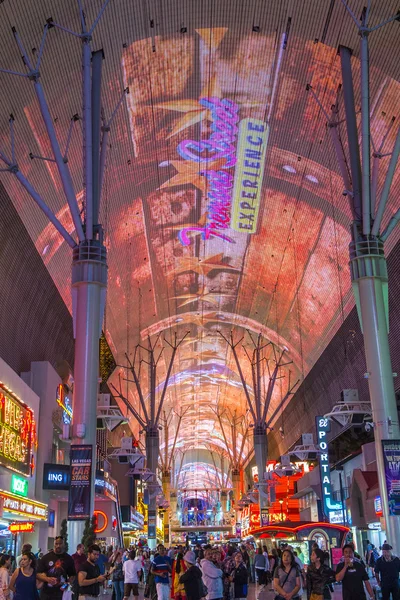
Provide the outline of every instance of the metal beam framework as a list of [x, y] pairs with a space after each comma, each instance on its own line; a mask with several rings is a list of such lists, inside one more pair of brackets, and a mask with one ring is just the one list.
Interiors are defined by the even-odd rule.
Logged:
[[[250, 428], [248, 424], [244, 421], [243, 416], [238, 415], [236, 408], [235, 411], [215, 411], [220, 426], [224, 441], [227, 454], [228, 455], [233, 487], [233, 496], [235, 504], [235, 509], [237, 516], [237, 520], [239, 520], [240, 505], [238, 504], [243, 492], [243, 471], [244, 467], [247, 463], [249, 457], [249, 453], [245, 454], [245, 448]], [[231, 432], [231, 445], [225, 430], [226, 426], [223, 422], [223, 416], [226, 414]], [[239, 434], [241, 434], [241, 441], [239, 441]]]
[[[399, 19], [399, 13], [372, 27], [368, 25], [370, 1], [359, 21], [345, 1], [341, 0], [357, 28], [360, 36], [361, 107], [361, 161], [354, 97], [351, 63], [352, 50], [341, 46], [339, 50], [341, 63], [342, 81], [351, 178], [350, 195], [354, 220], [351, 227], [352, 241], [350, 245], [350, 265], [353, 290], [364, 340], [368, 380], [375, 440], [378, 475], [387, 538], [396, 551], [400, 552], [400, 517], [392, 515], [389, 509], [389, 500], [386, 482], [382, 440], [399, 440], [400, 433], [388, 338], [389, 324], [387, 265], [384, 250], [384, 243], [400, 219], [400, 209], [390, 218], [385, 230], [381, 230], [382, 223], [400, 151], [400, 127], [397, 134], [392, 152], [383, 154], [383, 147], [396, 119], [392, 116], [377, 152], [373, 143], [373, 163], [371, 175], [370, 93], [369, 78], [369, 35], [386, 24]], [[391, 156], [379, 200], [377, 187], [379, 164], [384, 156]], [[341, 416], [335, 411], [330, 416], [336, 418]], [[348, 178], [344, 177], [344, 186], [348, 187]], [[338, 156], [339, 166], [342, 159]]]
[[[170, 508], [171, 496], [171, 484], [172, 482], [171, 473], [174, 463], [174, 459], [176, 451], [176, 445], [178, 438], [182, 421], [189, 408], [179, 413], [175, 413], [171, 410], [168, 416], [163, 409], [163, 417], [161, 420], [164, 436], [164, 452], [159, 452], [159, 461], [162, 473], [162, 482], [163, 492], [165, 499], [168, 504], [165, 508]], [[165, 510], [163, 517], [164, 525], [164, 542], [169, 544], [170, 540], [169, 530], [170, 526], [171, 511]], [[174, 415], [176, 416], [175, 432], [174, 436], [170, 440], [170, 428]]]
[[[146, 459], [147, 467], [153, 475], [151, 480], [147, 484], [149, 491], [149, 502], [148, 506], [149, 522], [148, 539], [150, 548], [154, 548], [156, 544], [156, 532], [155, 523], [157, 506], [156, 497], [159, 492], [157, 487], [157, 494], [149, 489], [157, 486], [157, 472], [159, 460], [160, 448], [159, 431], [161, 427], [161, 416], [172, 370], [177, 351], [189, 332], [188, 332], [178, 341], [176, 332], [173, 345], [164, 338], [164, 341], [172, 351], [168, 361], [167, 372], [159, 398], [157, 398], [157, 371], [164, 347], [156, 354], [160, 336], [153, 342], [148, 337], [148, 346], [136, 345], [133, 361], [126, 352], [127, 365], [123, 367], [132, 375], [133, 379], [126, 378], [125, 381], [134, 384], [136, 389], [143, 416], [139, 413], [122, 392], [122, 384], [121, 380], [118, 389], [112, 384], [116, 397], [120, 399], [131, 413], [145, 433], [146, 439]], [[148, 366], [148, 400], [145, 399], [141, 381], [141, 368], [143, 362]], [[147, 354], [147, 360], [139, 359], [139, 349]]]
[[[18, 180], [73, 251], [72, 256], [72, 291], [75, 346], [73, 412], [72, 428], [73, 445], [89, 444], [94, 456], [96, 440], [96, 423], [95, 419], [98, 388], [99, 354], [99, 340], [102, 328], [107, 284], [107, 255], [103, 240], [103, 230], [98, 221], [98, 205], [93, 194], [93, 183], [100, 197], [106, 162], [107, 146], [107, 137], [98, 131], [98, 109], [101, 105], [101, 65], [94, 56], [95, 70], [92, 65], [91, 41], [93, 33], [109, 2], [105, 1], [91, 27], [87, 27], [82, 4], [78, 1], [78, 8], [81, 19], [82, 31], [77, 33], [48, 19], [44, 26], [41, 42], [36, 57], [36, 63], [32, 61], [15, 26], [12, 32], [26, 71], [20, 72], [0, 67], [0, 72], [24, 78], [33, 85], [52, 155], [48, 157], [37, 156], [30, 152], [30, 158], [55, 162], [73, 223], [73, 231], [67, 231], [41, 196], [20, 170], [16, 156], [14, 133], [14, 116], [10, 116], [11, 157], [0, 149], [0, 159], [6, 166], [0, 171], [8, 171]], [[40, 69], [46, 41], [50, 29], [59, 29], [81, 41], [82, 47], [82, 88], [83, 116], [74, 115], [71, 120], [65, 149], [62, 153], [42, 83]], [[68, 152], [75, 123], [82, 118], [84, 128], [83, 157], [82, 166], [85, 198], [83, 216], [79, 207], [68, 163]], [[81, 540], [84, 524], [81, 520], [68, 523], [71, 546], [75, 547]], [[95, 473], [93, 469], [89, 514], [93, 514]], [[93, 121], [96, 125], [96, 134], [93, 138]], [[100, 151], [103, 153], [103, 162], [99, 162]], [[117, 109], [122, 105], [119, 101]]]
[[[274, 344], [265, 341], [260, 333], [256, 341], [248, 331], [252, 347], [251, 353], [243, 344], [244, 352], [250, 366], [252, 381], [251, 387], [245, 379], [238, 353], [237, 348], [243, 341], [244, 337], [235, 342], [232, 331], [229, 340], [219, 331], [220, 335], [226, 342], [232, 351], [253, 422], [249, 427], [253, 427], [253, 442], [258, 472], [259, 502], [260, 510], [268, 506], [268, 484], [266, 476], [266, 467], [268, 451], [267, 444], [267, 433], [268, 427], [267, 420], [268, 412], [277, 379], [283, 378], [281, 371], [283, 367], [288, 366], [293, 363], [285, 359], [286, 349], [278, 352]], [[283, 405], [293, 393], [299, 381], [291, 386], [289, 370], [289, 378], [287, 390], [280, 404]], [[268, 383], [265, 385], [266, 373], [268, 377]], [[267, 349], [271, 351], [269, 355]]]

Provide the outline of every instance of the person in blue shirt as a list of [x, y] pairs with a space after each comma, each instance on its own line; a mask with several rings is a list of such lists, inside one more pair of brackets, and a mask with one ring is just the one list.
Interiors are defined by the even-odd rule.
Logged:
[[[108, 559], [106, 555], [103, 550], [102, 550], [95, 564], [99, 567], [100, 573], [100, 575], [105, 575], [106, 571], [106, 564], [108, 563]], [[104, 590], [107, 584], [107, 581], [105, 581], [104, 584]]]
[[151, 570], [155, 577], [155, 580], [157, 592], [157, 600], [169, 600], [170, 587], [169, 580], [169, 575], [172, 570], [172, 561], [166, 554], [165, 547], [161, 543], [158, 547], [158, 555], [153, 558]]

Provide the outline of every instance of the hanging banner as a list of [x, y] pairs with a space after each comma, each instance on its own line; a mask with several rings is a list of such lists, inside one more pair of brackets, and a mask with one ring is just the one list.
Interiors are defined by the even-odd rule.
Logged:
[[261, 527], [267, 526], [271, 523], [269, 523], [270, 519], [269, 518], [269, 509], [267, 508], [262, 508], [261, 511]]
[[390, 515], [396, 516], [400, 515], [400, 440], [382, 440], [382, 441], [386, 486], [388, 498], [389, 512]]
[[74, 521], [81, 520], [85, 520], [91, 517], [90, 511], [91, 497], [92, 456], [93, 450], [91, 445], [72, 445], [70, 453], [71, 477], [68, 508], [68, 520]]

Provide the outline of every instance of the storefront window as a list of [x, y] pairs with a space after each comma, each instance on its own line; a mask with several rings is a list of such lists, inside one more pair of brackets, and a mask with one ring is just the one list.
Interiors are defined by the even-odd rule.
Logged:
[[312, 538], [312, 541], [316, 542], [318, 546], [321, 550], [325, 551], [328, 549], [327, 546], [327, 540], [325, 536], [321, 533], [315, 533]]
[[8, 528], [8, 523], [0, 522], [0, 553], [5, 554], [13, 554], [13, 537]]

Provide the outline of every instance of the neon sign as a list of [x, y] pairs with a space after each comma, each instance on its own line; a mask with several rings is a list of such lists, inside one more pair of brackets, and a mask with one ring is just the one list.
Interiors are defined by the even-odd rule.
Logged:
[[31, 475], [33, 464], [33, 458], [32, 454], [36, 441], [36, 429], [33, 411], [2, 384], [0, 384], [0, 463], [13, 471], [26, 475]]
[[376, 496], [374, 499], [374, 506], [375, 512], [377, 516], [382, 516], [383, 512], [382, 505], [381, 496]]
[[[96, 519], [96, 527], [94, 530], [95, 534], [102, 533], [107, 527], [108, 523], [108, 519], [107, 515], [103, 511], [97, 510], [96, 509], [93, 513]], [[99, 516], [101, 516], [103, 520], [103, 522], [101, 526], [99, 524]]]
[[24, 497], [27, 497], [28, 493], [28, 482], [27, 480], [17, 476], [18, 475], [12, 475], [11, 486], [11, 492]]
[[38, 520], [47, 520], [47, 505], [33, 500], [28, 499], [0, 490], [0, 496], [3, 501], [3, 510], [7, 512], [37, 519]]
[[230, 225], [231, 199], [231, 192], [233, 185], [233, 175], [225, 171], [236, 165], [236, 156], [235, 143], [238, 130], [237, 126], [239, 106], [231, 100], [214, 98], [203, 98], [198, 102], [211, 112], [213, 122], [211, 128], [213, 132], [207, 140], [184, 140], [178, 146], [177, 150], [181, 157], [186, 160], [209, 166], [216, 166], [212, 168], [199, 170], [199, 174], [204, 176], [207, 180], [207, 224], [203, 227], [187, 227], [181, 230], [178, 235], [179, 239], [183, 245], [190, 245], [189, 232], [193, 231], [201, 233], [202, 239], [207, 240], [212, 236], [221, 238], [232, 243], [232, 239], [225, 235], [221, 230], [229, 229]]
[[267, 124], [257, 119], [246, 118], [240, 122], [238, 147], [237, 152], [238, 162], [236, 168], [232, 203], [233, 207], [232, 211], [231, 226], [235, 231], [251, 234], [256, 233], [264, 170], [269, 128]]
[[30, 533], [34, 531], [34, 523], [32, 522], [18, 522], [14, 523], [9, 524], [9, 531], [14, 534], [21, 533]]
[[57, 395], [56, 397], [57, 403], [62, 409], [62, 415], [63, 423], [69, 425], [72, 421], [72, 407], [70, 398], [65, 394], [64, 385], [60, 383], [57, 388]]
[[330, 474], [330, 470], [328, 449], [328, 445], [325, 437], [330, 430], [330, 421], [324, 417], [318, 416], [316, 418], [316, 425], [318, 442], [318, 446], [321, 452], [319, 456], [320, 469], [321, 473], [321, 484], [323, 500], [323, 506], [325, 515], [329, 518], [331, 511], [337, 511], [342, 509], [342, 505], [341, 502], [334, 502], [332, 499], [332, 488]]

